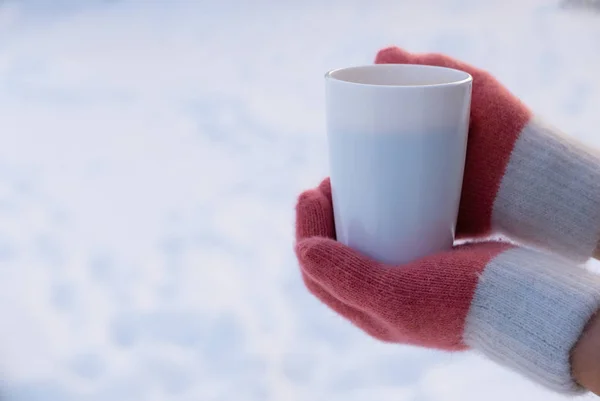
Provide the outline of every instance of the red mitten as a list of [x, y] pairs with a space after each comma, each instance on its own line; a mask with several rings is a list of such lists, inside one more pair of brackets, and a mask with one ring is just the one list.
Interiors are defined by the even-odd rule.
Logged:
[[466, 245], [401, 266], [388, 266], [369, 259], [336, 241], [329, 181], [325, 180], [317, 189], [302, 193], [297, 206], [296, 251], [305, 284], [312, 294], [367, 333], [381, 340], [447, 350], [474, 348], [501, 364], [508, 366], [549, 387], [562, 392], [576, 392], [581, 390], [571, 378], [569, 354], [585, 325], [600, 303], [600, 281], [595, 275], [547, 255], [501, 243], [485, 243]]
[[375, 63], [399, 63], [444, 66], [466, 71], [473, 76], [472, 105], [465, 174], [457, 230], [457, 237], [478, 237], [497, 231], [519, 240], [546, 248], [578, 261], [584, 261], [593, 255], [600, 238], [600, 156], [571, 140], [533, 116], [530, 110], [487, 72], [440, 54], [412, 54], [396, 47], [382, 49], [377, 55]]

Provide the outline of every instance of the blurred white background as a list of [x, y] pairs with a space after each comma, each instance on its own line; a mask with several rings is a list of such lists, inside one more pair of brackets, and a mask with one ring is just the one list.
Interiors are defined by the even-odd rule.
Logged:
[[471, 353], [449, 354], [375, 342], [311, 298], [301, 283], [292, 250], [293, 210], [296, 194], [327, 176], [323, 105], [323, 74], [328, 69], [372, 62], [377, 50], [393, 43], [413, 51], [441, 51], [489, 70], [546, 119], [593, 146], [600, 146], [600, 76], [600, 14], [560, 8], [559, 2], [541, 0], [303, 1], [246, 0], [199, 1], [3, 1], [0, 10], [0, 399], [26, 401], [100, 400], [349, 401], [452, 401], [563, 400]]

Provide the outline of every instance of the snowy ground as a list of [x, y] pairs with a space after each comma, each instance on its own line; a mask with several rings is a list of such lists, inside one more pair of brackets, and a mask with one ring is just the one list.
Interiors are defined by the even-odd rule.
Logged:
[[273, 1], [91, 1], [7, 1], [0, 9], [0, 378], [0, 398], [8, 400], [72, 400], [379, 401], [562, 400], [473, 354], [450, 355], [374, 342], [308, 296], [299, 279], [292, 251], [293, 203], [300, 190], [317, 183], [327, 172], [323, 108], [323, 73], [330, 68], [371, 62], [377, 49], [393, 43], [418, 51], [440, 50], [489, 69], [541, 114], [589, 144], [598, 146], [600, 88], [599, 15], [566, 12], [549, 0], [480, 1]]

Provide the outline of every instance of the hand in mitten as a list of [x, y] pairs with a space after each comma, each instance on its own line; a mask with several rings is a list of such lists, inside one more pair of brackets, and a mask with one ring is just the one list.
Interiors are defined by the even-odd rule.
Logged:
[[514, 369], [548, 387], [561, 392], [577, 392], [581, 390], [571, 377], [569, 355], [584, 327], [600, 303], [600, 281], [595, 275], [544, 254], [502, 243], [491, 242], [459, 246], [450, 251], [424, 258], [402, 266], [389, 266], [374, 261], [336, 241], [329, 180], [325, 180], [318, 188], [304, 192], [299, 198], [297, 206], [296, 235], [296, 252], [305, 284], [316, 297], [370, 335], [384, 341], [448, 350], [476, 349], [499, 363]]
[[544, 124], [519, 100], [487, 72], [440, 54], [414, 54], [395, 47], [382, 49], [377, 55], [375, 63], [423, 64], [450, 67], [470, 73], [473, 77], [472, 105], [465, 173], [457, 229], [457, 237], [480, 237], [498, 231], [517, 240], [546, 248], [578, 261], [585, 261], [597, 251], [600, 234], [600, 159], [599, 155]]

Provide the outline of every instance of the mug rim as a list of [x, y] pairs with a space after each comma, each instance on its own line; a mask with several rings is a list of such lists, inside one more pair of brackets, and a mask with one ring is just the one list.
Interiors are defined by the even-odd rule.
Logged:
[[[465, 71], [453, 68], [440, 66], [421, 64], [411, 64], [388, 63], [384, 64], [376, 64], [352, 66], [333, 69], [325, 73], [325, 79], [351, 85], [386, 88], [413, 88], [438, 87], [459, 86], [473, 81], [472, 75]], [[351, 70], [366, 69], [408, 69], [417, 69], [440, 70], [450, 71], [462, 74], [462, 78], [453, 80], [449, 80], [445, 82], [426, 84], [383, 84], [359, 82], [334, 76], [338, 73]]]

